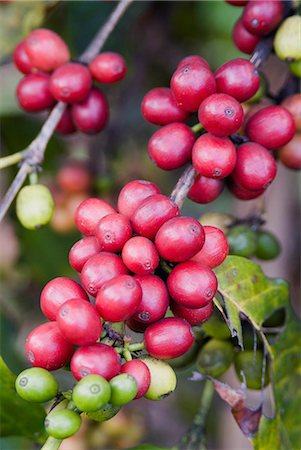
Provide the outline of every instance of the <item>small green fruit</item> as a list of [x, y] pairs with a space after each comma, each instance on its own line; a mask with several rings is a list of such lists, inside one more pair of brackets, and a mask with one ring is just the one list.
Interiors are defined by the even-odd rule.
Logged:
[[111, 396], [111, 388], [109, 382], [104, 378], [100, 376], [95, 374], [91, 374], [81, 379], [76, 385], [73, 390], [72, 399], [76, 407], [81, 411], [89, 412], [92, 411], [96, 411], [101, 408], [105, 406], [109, 401]]
[[256, 257], [262, 260], [270, 260], [275, 258], [279, 255], [280, 251], [280, 245], [276, 237], [272, 233], [265, 231], [259, 231], [257, 234], [257, 244], [255, 252]]
[[233, 361], [234, 357], [234, 352], [232, 344], [230, 342], [216, 339], [212, 339], [204, 345], [200, 351], [197, 360], [196, 366], [200, 373], [212, 376], [212, 377], [217, 378], [227, 371]]
[[249, 226], [245, 225], [239, 225], [232, 228], [227, 235], [227, 238], [229, 246], [229, 253], [240, 256], [248, 257], [252, 256], [255, 252], [257, 243], [257, 238], [256, 234]]
[[47, 415], [44, 423], [46, 431], [49, 435], [57, 439], [64, 439], [69, 437], [75, 434], [79, 430], [81, 423], [81, 419], [79, 415], [73, 411], [66, 409], [60, 410], [53, 410]]
[[[256, 354], [252, 351], [242, 351], [236, 354], [234, 361], [236, 373], [239, 379], [243, 382], [243, 377], [241, 373], [243, 371], [245, 378], [246, 382], [246, 386], [250, 389], [254, 389], [256, 390], [261, 389], [262, 379], [263, 358], [264, 358], [263, 352], [257, 350]], [[269, 383], [269, 371], [268, 364], [266, 364], [265, 376], [264, 381], [264, 387]]]
[[45, 186], [36, 184], [38, 185], [29, 185], [22, 188], [19, 193], [16, 200], [16, 213], [19, 220], [24, 227], [32, 230], [47, 224], [51, 220], [54, 209], [54, 202], [50, 190]]
[[206, 334], [208, 336], [219, 339], [227, 339], [231, 338], [231, 332], [228, 326], [222, 318], [220, 313], [216, 311], [215, 310], [213, 314], [208, 321], [201, 325], [201, 328]]
[[114, 377], [110, 380], [111, 392], [111, 396], [110, 403], [114, 406], [121, 406], [128, 403], [135, 398], [136, 394], [137, 394], [138, 388], [136, 380], [131, 375], [127, 374], [121, 374]]
[[114, 406], [108, 403], [107, 405], [106, 405], [102, 408], [94, 412], [90, 412], [86, 415], [93, 420], [99, 422], [103, 422], [108, 420], [115, 416], [120, 410], [122, 408], [119, 406]]
[[167, 362], [174, 368], [179, 369], [183, 369], [188, 367], [193, 364], [196, 358], [196, 356], [200, 347], [200, 343], [194, 342], [191, 348], [184, 354], [176, 358], [172, 359], [171, 359]]
[[290, 63], [289, 64], [289, 68], [292, 74], [299, 78], [301, 78], [301, 60], [297, 61], [294, 62]]
[[277, 55], [280, 59], [290, 62], [297, 61], [301, 59], [301, 16], [295, 15], [285, 19], [280, 26], [277, 31], [274, 40], [274, 48]]
[[57, 395], [58, 391], [58, 385], [55, 379], [50, 372], [42, 368], [30, 368], [21, 372], [18, 376], [15, 383], [15, 387], [17, 392], [19, 396], [26, 400], [30, 402], [35, 402], [39, 403], [46, 402], [52, 399]]
[[156, 359], [151, 357], [145, 357], [141, 360], [148, 366], [151, 374], [151, 381], [150, 386], [148, 390], [145, 395], [146, 398], [152, 400], [160, 400], [168, 396], [175, 390], [177, 382], [176, 375], [174, 371], [171, 366], [167, 363], [161, 360]]

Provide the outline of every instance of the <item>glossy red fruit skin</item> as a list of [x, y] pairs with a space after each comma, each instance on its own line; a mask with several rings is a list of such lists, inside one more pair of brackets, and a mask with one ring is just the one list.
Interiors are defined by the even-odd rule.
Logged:
[[180, 305], [172, 301], [170, 305], [171, 310], [175, 317], [179, 317], [186, 320], [191, 326], [196, 326], [201, 324], [208, 320], [211, 316], [214, 310], [214, 305], [212, 301], [211, 301], [205, 306], [201, 308], [195, 309], [187, 308]]
[[93, 87], [90, 91], [86, 98], [82, 101], [78, 103], [72, 105], [72, 114], [74, 122], [78, 129], [83, 132], [89, 134], [94, 134], [99, 132], [104, 129], [108, 121], [109, 117], [109, 108], [106, 96], [102, 93], [100, 89]]
[[49, 281], [44, 287], [41, 293], [40, 300], [40, 306], [43, 313], [48, 319], [52, 321], [56, 320], [56, 316], [58, 311], [62, 304], [71, 299], [75, 298], [79, 298], [84, 301], [88, 301], [88, 295], [84, 290], [78, 283], [71, 279], [66, 277], [58, 277]]
[[260, 190], [256, 191], [251, 191], [244, 188], [234, 183], [234, 182], [231, 178], [228, 183], [228, 187], [231, 193], [237, 198], [241, 200], [252, 200], [261, 196], [265, 191], [265, 189]]
[[207, 131], [219, 137], [226, 137], [237, 131], [241, 126], [243, 122], [244, 116], [243, 110], [239, 102], [235, 99], [227, 94], [217, 93], [206, 98], [201, 104], [198, 113], [199, 120]]
[[69, 263], [73, 269], [80, 273], [84, 265], [90, 257], [100, 253], [100, 246], [96, 237], [92, 236], [88, 236], [78, 241], [74, 244], [70, 250], [69, 255]]
[[109, 380], [120, 373], [121, 365], [119, 356], [115, 349], [105, 344], [98, 343], [90, 346], [81, 347], [76, 350], [71, 360], [71, 365], [70, 365], [72, 373], [76, 380], [79, 380], [89, 374], [97, 374], [103, 377], [107, 380]]
[[280, 106], [269, 106], [262, 109], [250, 117], [245, 126], [245, 131], [250, 140], [256, 142], [269, 149], [274, 150], [288, 143], [294, 135], [296, 128], [293, 118], [289, 111], [287, 109]]
[[154, 239], [157, 232], [162, 225], [168, 220], [179, 215], [179, 207], [171, 201], [167, 196], [158, 194], [159, 195], [153, 195], [145, 199], [137, 208], [131, 216], [131, 221], [133, 229], [136, 233], [150, 239]]
[[84, 287], [89, 294], [95, 297], [103, 284], [115, 277], [129, 273], [121, 258], [115, 254], [112, 254], [107, 252], [103, 252], [89, 258], [82, 268], [81, 275], [81, 281]]
[[61, 190], [69, 194], [81, 192], [89, 190], [91, 187], [91, 176], [90, 172], [85, 164], [81, 162], [77, 161], [70, 161], [59, 169], [56, 176], [57, 183]]
[[208, 68], [198, 62], [191, 62], [177, 68], [172, 77], [170, 86], [173, 94], [179, 107], [188, 112], [194, 112], [198, 110], [199, 106], [204, 99], [215, 92], [216, 92], [216, 86], [214, 76]]
[[235, 168], [232, 174], [232, 178], [234, 182], [245, 189], [253, 191], [258, 191], [267, 188], [275, 178], [277, 171], [277, 165], [271, 153], [264, 147], [253, 142], [249, 142], [239, 146], [237, 149], [237, 160]]
[[92, 79], [89, 70], [84, 65], [77, 63], [66, 63], [55, 70], [50, 77], [50, 92], [56, 100], [68, 103], [75, 103], [84, 100], [90, 91], [92, 83]]
[[147, 366], [144, 362], [138, 359], [125, 362], [121, 367], [121, 373], [125, 373], [131, 375], [136, 380], [138, 387], [138, 391], [136, 395], [135, 399], [141, 398], [147, 391], [149, 389], [151, 377], [149, 368]]
[[138, 281], [142, 289], [142, 299], [138, 307], [134, 313], [131, 318], [135, 321], [148, 325], [161, 319], [164, 317], [168, 307], [169, 301], [169, 296], [168, 291], [166, 285], [162, 279], [157, 276], [153, 275], [147, 275], [143, 276], [135, 275], [134, 277], [136, 281]]
[[158, 125], [166, 125], [175, 122], [181, 122], [185, 121], [188, 117], [188, 113], [181, 109], [177, 104], [174, 98], [170, 89], [163, 87], [158, 87], [160, 88], [155, 88], [146, 93], [142, 100], [141, 109], [142, 114], [145, 120], [153, 124]]
[[218, 198], [222, 192], [224, 188], [224, 181], [216, 179], [204, 177], [200, 175], [198, 175], [195, 180], [188, 194], [188, 198], [193, 201], [197, 203], [206, 204], [211, 202]]
[[113, 207], [106, 202], [100, 199], [96, 198], [88, 198], [81, 203], [78, 207], [75, 214], [75, 222], [76, 226], [81, 233], [88, 236], [95, 234], [96, 227], [99, 221], [105, 216], [116, 212]]
[[288, 110], [291, 114], [294, 120], [296, 127], [296, 131], [301, 131], [301, 93], [297, 93], [287, 97], [282, 103], [281, 106]]
[[149, 325], [150, 324], [139, 322], [132, 317], [126, 321], [126, 323], [127, 327], [136, 333], [144, 333], [147, 328]]
[[241, 18], [236, 22], [236, 23], [233, 29], [232, 34], [232, 38], [237, 48], [242, 52], [247, 54], [251, 54], [255, 49], [256, 45], [260, 42], [260, 37], [253, 34], [248, 31], [243, 24], [243, 22]]
[[172, 123], [161, 128], [154, 133], [150, 139], [148, 145], [148, 153], [153, 162], [159, 167], [164, 170], [173, 170], [181, 167], [187, 163], [191, 158], [192, 147], [195, 141], [195, 135], [191, 129], [191, 128], [184, 124], [176, 122], [177, 123]]
[[301, 132], [295, 134], [291, 141], [279, 150], [278, 155], [281, 162], [287, 167], [293, 170], [301, 170]]
[[194, 340], [190, 325], [185, 320], [178, 318], [165, 318], [149, 326], [145, 332], [144, 337], [145, 347], [148, 353], [155, 358], [160, 359], [171, 359], [182, 355], [188, 351], [193, 344]]
[[142, 290], [140, 285], [131, 275], [121, 275], [104, 283], [97, 295], [95, 304], [98, 311], [105, 321], [116, 322], [120, 322], [125, 321], [133, 315], [140, 303], [142, 298]]
[[64, 338], [59, 329], [56, 322], [47, 322], [33, 329], [26, 339], [26, 355], [29, 362], [35, 367], [40, 367], [50, 371], [59, 369], [69, 362], [75, 347]]
[[69, 61], [70, 57], [70, 53], [68, 48], [64, 41], [60, 37], [60, 36], [49, 29], [39, 29], [33, 30], [25, 40], [25, 48], [33, 67], [41, 71], [50, 72]]
[[56, 131], [62, 134], [66, 135], [74, 133], [77, 130], [75, 125], [73, 119], [71, 112], [71, 109], [67, 108], [64, 112], [56, 128]]
[[234, 6], [239, 6], [237, 7], [245, 6], [248, 2], [250, 0], [224, 0], [228, 3]]
[[190, 259], [191, 261], [195, 261], [206, 265], [211, 268], [214, 268], [218, 266], [224, 261], [227, 256], [229, 251], [229, 247], [226, 236], [223, 231], [216, 227], [210, 226], [205, 226], [203, 227], [205, 234], [205, 241], [203, 246], [201, 250]]
[[234, 169], [236, 161], [236, 150], [234, 145], [230, 139], [218, 137], [210, 133], [205, 133], [198, 138], [195, 143], [192, 150], [192, 161], [193, 165], [200, 175], [207, 177], [207, 178], [222, 179], [229, 175]]
[[264, 36], [270, 33], [274, 29], [276, 28], [283, 18], [284, 9], [284, 5], [282, 1], [278, 0], [255, 0], [249, 1], [244, 10], [242, 16], [243, 24], [249, 32], [259, 36]]
[[167, 285], [169, 292], [174, 301], [182, 306], [189, 308], [200, 308], [207, 305], [213, 298], [217, 290], [217, 279], [213, 271], [209, 267], [194, 261], [187, 261], [177, 265], [168, 276]]
[[55, 101], [50, 92], [49, 87], [49, 77], [47, 74], [39, 73], [32, 73], [27, 75], [21, 79], [17, 86], [16, 93], [17, 98], [20, 106], [26, 111], [31, 112], [39, 112], [51, 107], [52, 107]]
[[75, 345], [82, 346], [91, 345], [95, 343], [101, 335], [102, 327], [101, 319], [94, 306], [88, 302], [84, 302], [80, 299], [71, 299], [62, 305], [59, 310], [56, 317], [58, 326], [65, 339]]
[[138, 275], [146, 275], [152, 273], [158, 267], [159, 263], [159, 255], [157, 250], [155, 246], [151, 240], [142, 236], [135, 236], [128, 240], [124, 246], [122, 250], [122, 259], [127, 268], [134, 273]]
[[89, 69], [94, 79], [99, 82], [108, 84], [115, 83], [122, 80], [125, 76], [127, 71], [126, 61], [119, 53], [111, 52], [103, 52], [95, 57], [89, 65]]
[[161, 193], [160, 189], [155, 184], [145, 180], [134, 180], [127, 183], [121, 190], [119, 194], [117, 205], [118, 211], [122, 214], [129, 218], [133, 215], [134, 212], [141, 203], [148, 197]]
[[26, 52], [25, 47], [25, 43], [26, 42], [22, 41], [15, 47], [13, 54], [13, 61], [17, 69], [25, 75], [31, 73], [33, 68], [30, 60]]
[[125, 244], [132, 236], [132, 228], [129, 219], [125, 216], [121, 214], [117, 213], [112, 213], [102, 218], [98, 223], [95, 230], [95, 235], [97, 239], [102, 250], [114, 253], [115, 252], [120, 252]]
[[180, 68], [188, 64], [192, 63], [196, 63], [200, 64], [206, 68], [210, 69], [209, 63], [203, 58], [201, 56], [195, 55], [190, 55], [188, 56], [183, 58], [179, 63], [177, 67], [178, 68]]

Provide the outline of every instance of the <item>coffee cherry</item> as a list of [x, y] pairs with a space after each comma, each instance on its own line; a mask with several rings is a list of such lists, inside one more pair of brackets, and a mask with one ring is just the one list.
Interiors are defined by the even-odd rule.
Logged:
[[115, 377], [110, 380], [111, 392], [111, 396], [110, 403], [114, 406], [121, 406], [128, 403], [136, 397], [138, 390], [138, 386], [136, 381], [134, 377], [126, 373], [115, 376]]
[[218, 378], [226, 372], [232, 364], [234, 357], [233, 345], [229, 341], [214, 339], [212, 339], [204, 345], [201, 349], [198, 355], [196, 363], [197, 368], [200, 373], [208, 375], [213, 377]]
[[284, 10], [284, 4], [279, 0], [275, 0], [271, 1], [267, 0], [258, 0], [249, 2], [244, 9], [242, 17], [243, 23], [249, 32], [259, 36], [264, 36], [270, 33], [274, 29], [275, 29], [282, 19]]
[[46, 402], [52, 399], [57, 395], [58, 391], [58, 385], [55, 379], [47, 370], [40, 368], [30, 368], [21, 372], [18, 376], [15, 383], [15, 387], [18, 394], [22, 398], [27, 401], [41, 403]]
[[148, 239], [142, 236], [135, 236], [127, 241], [123, 248], [122, 253], [122, 259], [127, 268], [131, 271], [138, 275], [146, 275], [152, 273], [158, 267], [159, 263], [159, 256], [156, 248], [154, 244]]
[[156, 234], [161, 226], [168, 220], [179, 215], [179, 207], [171, 201], [166, 195], [151, 195], [143, 201], [137, 208], [131, 217], [131, 221], [133, 229], [136, 233], [141, 235], [150, 239], [154, 239]]
[[160, 400], [167, 397], [169, 395], [175, 390], [177, 382], [176, 375], [174, 371], [170, 365], [164, 361], [160, 360], [150, 357], [145, 357], [141, 359], [147, 366], [150, 370], [151, 378], [150, 386], [148, 390], [145, 395], [146, 398], [150, 400]]
[[51, 107], [55, 102], [55, 101], [49, 90], [49, 77], [47, 74], [39, 73], [31, 73], [22, 78], [19, 83], [16, 90], [16, 94], [19, 104], [25, 111], [32, 112], [39, 112]]
[[136, 320], [132, 317], [126, 321], [126, 324], [128, 328], [136, 333], [144, 333], [147, 328], [150, 325], [147, 323], [143, 323]]
[[91, 176], [90, 172], [85, 164], [79, 161], [70, 161], [58, 170], [56, 177], [57, 183], [60, 189], [69, 194], [77, 193], [89, 190], [91, 187]]
[[35, 185], [29, 185], [22, 188], [17, 195], [16, 204], [16, 213], [19, 220], [24, 227], [31, 230], [41, 227], [49, 223], [52, 217], [54, 209], [54, 202], [50, 190], [45, 186], [37, 184]]
[[188, 198], [196, 203], [200, 203], [204, 204], [209, 203], [215, 200], [220, 195], [223, 190], [224, 186], [224, 181], [217, 179], [209, 178], [198, 175], [195, 180], [188, 194]]
[[111, 393], [111, 388], [109, 383], [106, 379], [101, 376], [95, 374], [91, 374], [84, 377], [77, 383], [73, 389], [72, 395], [72, 399], [75, 405], [80, 411], [89, 412], [96, 411], [101, 408], [102, 408], [110, 401]]
[[89, 258], [82, 268], [81, 275], [81, 281], [86, 291], [93, 296], [96, 297], [99, 290], [103, 285], [103, 284], [117, 276], [127, 274], [128, 270], [120, 257], [114, 254], [106, 252], [102, 252]]
[[262, 260], [270, 260], [276, 258], [279, 254], [281, 249], [278, 241], [276, 237], [271, 233], [264, 230], [257, 232], [257, 243], [255, 251], [255, 256]]
[[253, 34], [248, 31], [243, 24], [243, 22], [241, 18], [236, 22], [236, 23], [233, 29], [232, 34], [232, 38], [234, 42], [234, 43], [239, 50], [244, 53], [249, 54], [253, 53], [257, 44], [259, 43], [260, 39], [260, 37]]
[[26, 355], [29, 362], [35, 367], [40, 367], [51, 371], [58, 369], [65, 365], [69, 362], [74, 350], [73, 345], [66, 340], [60, 332], [56, 322], [47, 322], [35, 328], [28, 336], [26, 340]]
[[192, 147], [195, 141], [195, 135], [191, 129], [191, 128], [184, 124], [180, 123], [172, 123], [161, 128], [153, 134], [148, 144], [148, 153], [153, 162], [159, 167], [164, 170], [173, 170], [181, 167], [191, 159], [191, 155]]
[[289, 63], [289, 69], [292, 74], [299, 78], [301, 78], [301, 60], [297, 61]]
[[228, 254], [229, 250], [227, 239], [223, 231], [218, 228], [211, 226], [204, 226], [203, 228], [205, 235], [205, 241], [203, 246], [201, 250], [190, 259], [197, 262], [204, 264], [211, 268], [214, 268], [218, 266], [224, 261]]
[[84, 100], [78, 103], [72, 105], [72, 116], [75, 124], [78, 129], [83, 132], [89, 134], [94, 134], [99, 132], [104, 129], [108, 121], [109, 117], [109, 108], [107, 100], [105, 96], [99, 88], [94, 87], [90, 91]]
[[202, 264], [192, 261], [188, 261], [179, 264], [174, 268], [168, 277], [167, 282], [168, 289], [171, 296], [174, 300], [176, 302], [182, 306], [189, 308], [200, 308], [207, 305], [213, 298], [217, 289], [217, 280], [213, 271], [208, 267]]
[[248, 0], [224, 0], [228, 3], [234, 6], [239, 6], [237, 7], [245, 6], [248, 2]]
[[56, 100], [69, 103], [75, 103], [84, 100], [91, 88], [92, 80], [89, 70], [84, 65], [77, 63], [67, 63], [57, 68], [51, 75], [49, 87], [51, 93]]
[[185, 121], [188, 117], [188, 113], [181, 109], [177, 104], [169, 88], [159, 87], [160, 88], [155, 88], [146, 93], [142, 101], [141, 107], [141, 111], [144, 118], [149, 122], [156, 125], [166, 125], [175, 122], [181, 122]]
[[93, 236], [89, 236], [82, 239], [75, 243], [70, 250], [69, 255], [69, 263], [73, 269], [77, 271], [77, 272], [81, 272], [82, 268], [89, 258], [99, 253], [100, 253], [100, 247], [97, 239]]
[[[257, 350], [254, 355], [254, 351], [242, 351], [236, 354], [234, 361], [235, 368], [236, 374], [241, 381], [245, 381], [248, 388], [257, 390], [261, 389], [262, 385], [262, 372], [264, 355], [262, 351]], [[267, 363], [266, 365], [264, 381], [264, 386], [267, 386], [269, 383], [269, 367]]]
[[64, 135], [72, 134], [76, 131], [76, 127], [74, 123], [70, 108], [66, 108], [61, 118], [56, 127], [56, 131]]
[[142, 299], [142, 290], [139, 283], [134, 278], [129, 275], [120, 275], [106, 282], [99, 291], [96, 298], [96, 307], [99, 313], [104, 319], [105, 321], [116, 322], [124, 321], [130, 318], [136, 310]]
[[103, 422], [108, 420], [115, 416], [120, 410], [122, 408], [119, 406], [112, 406], [109, 402], [108, 404], [94, 412], [89, 412], [87, 413], [88, 417], [95, 421], [99, 422]]
[[121, 365], [119, 356], [115, 349], [105, 344], [98, 343], [94, 345], [82, 347], [76, 350], [71, 360], [71, 365], [70, 365], [72, 373], [77, 381], [90, 374], [96, 374], [101, 376], [108, 380], [109, 380], [120, 372]]
[[177, 317], [184, 319], [192, 326], [199, 325], [208, 320], [212, 314], [214, 310], [214, 306], [211, 300], [207, 305], [200, 308], [195, 309], [187, 308], [175, 302], [171, 302], [170, 307], [173, 314]]
[[142, 360], [137, 359], [133, 360], [127, 362], [122, 365], [121, 369], [121, 373], [131, 375], [135, 380], [137, 384], [138, 389], [136, 394], [135, 399], [141, 398], [148, 390], [150, 386], [150, 371], [148, 367]]
[[118, 53], [112, 52], [103, 52], [95, 57], [89, 65], [89, 69], [92, 75], [95, 80], [101, 83], [105, 83], [109, 84], [118, 82], [124, 78], [126, 74], [127, 68], [125, 59]]
[[229, 246], [229, 253], [234, 254], [239, 256], [250, 257], [255, 253], [257, 242], [256, 234], [249, 226], [245, 225], [239, 225], [232, 228], [227, 235], [227, 238]]
[[237, 198], [241, 200], [251, 200], [257, 198], [262, 195], [265, 191], [265, 189], [259, 190], [254, 191], [254, 190], [251, 191], [244, 188], [240, 186], [233, 182], [233, 180], [229, 180], [228, 187], [231, 193]]
[[191, 63], [197, 63], [210, 70], [210, 68], [209, 64], [205, 59], [198, 55], [190, 55], [188, 56], [183, 58], [179, 63], [177, 67], [177, 69], [178, 69]]
[[212, 212], [206, 212], [200, 216], [199, 220], [202, 224], [204, 226], [210, 226], [218, 228], [226, 234], [229, 230], [229, 225], [231, 225], [235, 219], [232, 215], [224, 213]]
[[192, 149], [192, 161], [195, 168], [201, 175], [210, 178], [220, 179], [224, 178], [230, 174], [234, 168], [236, 161], [236, 150], [234, 145], [230, 139], [218, 137], [209, 133], [205, 133], [197, 139]]
[[276, 33], [274, 40], [274, 47], [276, 55], [282, 60], [285, 60], [289, 62], [301, 60], [301, 50], [300, 46], [299, 37], [301, 25], [301, 17], [297, 15], [295, 15], [286, 18], [281, 24]]
[[292, 138], [295, 132], [295, 124], [292, 116], [286, 109], [281, 106], [269, 106], [260, 110], [250, 117], [246, 124], [245, 129], [247, 135], [251, 141], [254, 141], [269, 149], [274, 150], [288, 143]]
[[295, 170], [301, 170], [301, 132], [296, 133], [289, 143], [282, 147], [278, 152], [279, 158], [284, 165], [289, 168]]
[[79, 415], [73, 411], [68, 409], [64, 409], [60, 410], [53, 410], [47, 415], [44, 423], [47, 434], [50, 436], [57, 439], [65, 439], [75, 434], [79, 430], [81, 423], [81, 419]]
[[177, 68], [172, 77], [170, 86], [173, 94], [179, 107], [185, 111], [192, 112], [197, 111], [202, 101], [216, 91], [216, 86], [213, 74], [208, 68], [198, 62], [191, 62]]
[[152, 195], [161, 194], [160, 189], [154, 184], [148, 181], [142, 180], [135, 180], [126, 184], [122, 189], [119, 194], [117, 206], [119, 212], [129, 218], [133, 215], [134, 212], [137, 208], [142, 202], [144, 200]]
[[99, 221], [105, 216], [116, 212], [113, 207], [106, 202], [100, 199], [96, 198], [88, 198], [81, 203], [78, 207], [75, 214], [75, 222], [77, 227], [82, 234], [88, 235], [94, 235], [96, 227]]
[[26, 52], [26, 48], [25, 43], [26, 42], [22, 41], [15, 47], [13, 54], [13, 61], [17, 69], [25, 75], [31, 73], [33, 69], [31, 62]]
[[297, 93], [287, 97], [282, 103], [281, 105], [290, 112], [294, 120], [296, 127], [296, 131], [301, 131], [301, 93]]
[[100, 246], [103, 251], [114, 252], [120, 252], [127, 241], [131, 238], [132, 234], [132, 228], [129, 220], [126, 216], [116, 213], [115, 213], [104, 216], [98, 223], [95, 230], [95, 235], [98, 241]]

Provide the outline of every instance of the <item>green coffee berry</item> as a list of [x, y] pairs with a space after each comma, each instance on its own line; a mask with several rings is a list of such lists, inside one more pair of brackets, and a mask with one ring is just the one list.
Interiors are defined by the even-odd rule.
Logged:
[[212, 377], [217, 378], [227, 371], [233, 361], [234, 357], [234, 353], [233, 346], [230, 342], [216, 339], [212, 339], [204, 345], [200, 351], [197, 358], [196, 366], [200, 373], [212, 376]]
[[289, 64], [289, 68], [292, 74], [299, 78], [301, 78], [301, 60], [297, 61], [294, 62], [290, 63]]
[[81, 419], [79, 415], [73, 411], [66, 409], [60, 410], [54, 410], [49, 413], [46, 417], [44, 422], [46, 431], [49, 435], [55, 438], [60, 439], [64, 439], [73, 435], [79, 430], [81, 423]]
[[228, 326], [222, 318], [219, 312], [215, 311], [214, 312], [213, 314], [208, 321], [201, 325], [201, 328], [206, 334], [208, 336], [219, 339], [227, 339], [231, 338], [231, 332]]
[[76, 407], [81, 411], [89, 412], [92, 411], [96, 411], [101, 408], [105, 406], [109, 401], [111, 396], [111, 388], [109, 383], [106, 379], [99, 375], [90, 374], [81, 379], [76, 385], [73, 390], [72, 399]]
[[122, 408], [119, 406], [114, 406], [108, 403], [108, 404], [98, 410], [94, 412], [88, 412], [88, 417], [98, 422], [103, 422], [108, 420], [115, 416], [120, 410]]
[[35, 402], [39, 403], [46, 402], [52, 399], [57, 395], [58, 391], [58, 385], [55, 379], [50, 372], [42, 368], [30, 368], [21, 372], [18, 376], [15, 383], [15, 387], [17, 392], [19, 396], [26, 400], [30, 402]]
[[259, 231], [257, 234], [257, 243], [255, 252], [255, 256], [260, 259], [265, 260], [270, 260], [275, 258], [279, 255], [280, 251], [280, 245], [276, 237], [272, 233], [265, 231]]
[[[242, 381], [244, 380], [243, 376], [241, 372], [243, 372], [245, 377], [246, 385], [249, 389], [254, 389], [256, 390], [261, 389], [262, 381], [262, 376], [263, 362], [264, 356], [262, 351], [257, 350], [255, 355], [253, 351], [242, 351], [236, 354], [234, 359], [234, 363], [237, 376]], [[266, 364], [265, 376], [264, 381], [264, 387], [269, 383], [269, 371], [268, 364]]]
[[245, 225], [239, 225], [232, 228], [227, 235], [227, 238], [229, 246], [229, 253], [240, 256], [248, 257], [252, 256], [255, 252], [257, 243], [257, 238], [256, 234], [249, 226]]
[[110, 403], [114, 406], [120, 406], [130, 402], [130, 401], [134, 399], [136, 395], [138, 390], [138, 386], [136, 380], [131, 375], [127, 374], [121, 374], [114, 377], [110, 380], [111, 392], [111, 396]]
[[177, 381], [175, 372], [169, 364], [164, 361], [160, 360], [150, 357], [145, 357], [141, 359], [148, 367], [150, 371], [151, 375], [151, 381], [150, 386], [145, 396], [148, 400], [160, 400], [166, 397], [170, 394], [175, 390]]
[[45, 186], [36, 184], [38, 185], [29, 185], [22, 188], [19, 193], [16, 200], [16, 213], [19, 220], [24, 227], [32, 230], [47, 224], [51, 220], [54, 209], [54, 202], [50, 190]]
[[295, 15], [289, 17], [284, 20], [278, 29], [275, 36], [274, 41], [274, 46], [275, 52], [280, 59], [290, 62], [301, 60], [300, 30], [301, 28], [301, 18], [299, 15]]

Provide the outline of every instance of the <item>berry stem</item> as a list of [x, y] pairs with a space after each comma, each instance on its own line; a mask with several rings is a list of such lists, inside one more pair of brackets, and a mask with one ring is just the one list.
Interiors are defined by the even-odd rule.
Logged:
[[203, 127], [201, 123], [199, 123], [195, 124], [195, 125], [191, 127], [191, 130], [196, 134], [203, 130]]
[[250, 58], [250, 62], [254, 64], [255, 68], [258, 69], [262, 66], [269, 56], [272, 51], [273, 47], [274, 34], [260, 40]]
[[188, 193], [193, 184], [195, 179], [197, 175], [197, 172], [192, 165], [189, 165], [185, 170], [180, 178], [177, 183], [170, 196], [170, 200], [173, 202], [181, 209], [181, 208]]
[[18, 152], [13, 154], [0, 158], [0, 170], [2, 169], [18, 163], [23, 159], [24, 155], [24, 153], [22, 152]]
[[131, 352], [140, 351], [138, 350], [143, 350], [144, 348], [144, 342], [139, 342], [131, 344], [128, 346], [128, 350]]
[[42, 450], [58, 450], [60, 446], [61, 442], [62, 444], [62, 439], [58, 439], [49, 436], [47, 440], [41, 449]]

